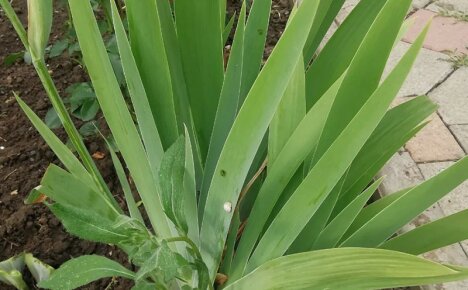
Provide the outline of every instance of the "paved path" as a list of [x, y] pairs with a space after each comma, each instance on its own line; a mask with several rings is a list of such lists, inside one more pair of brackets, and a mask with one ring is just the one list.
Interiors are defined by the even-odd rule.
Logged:
[[[468, 57], [464, 54], [468, 54], [468, 0], [414, 0], [413, 8], [408, 17], [414, 19], [413, 25], [401, 42], [397, 44], [388, 64], [388, 69], [392, 69], [430, 18], [434, 19], [421, 53], [409, 77], [397, 98], [396, 102], [401, 103], [420, 95], [426, 95], [439, 106], [438, 111], [430, 117], [431, 122], [396, 154], [380, 173], [386, 177], [380, 189], [383, 195], [389, 194], [404, 188], [421, 183], [443, 170], [468, 153]], [[468, 182], [466, 182], [429, 209], [411, 224], [406, 230], [468, 208]], [[424, 255], [428, 258], [442, 262], [468, 266], [468, 242], [463, 242]], [[422, 287], [426, 289], [468, 289], [468, 281]], [[337, 26], [359, 1], [355, 0], [348, 0], [337, 18]], [[465, 60], [465, 66], [460, 65]]]

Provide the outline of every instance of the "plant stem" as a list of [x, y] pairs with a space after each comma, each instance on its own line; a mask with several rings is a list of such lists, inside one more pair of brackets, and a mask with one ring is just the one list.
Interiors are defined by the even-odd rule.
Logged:
[[117, 213], [122, 213], [122, 211], [113, 197], [87, 149], [66, 108], [62, 100], [59, 95], [45, 62], [43, 56], [38, 56], [37, 53], [30, 48], [26, 32], [20, 20], [14, 11], [8, 0], [0, 0], [0, 4], [13, 25], [26, 50], [30, 53], [33, 64], [46, 91], [53, 106], [63, 125], [66, 132], [75, 148], [85, 167], [91, 175], [99, 189], [100, 193], [104, 193], [107, 199], [112, 203], [113, 207]]
[[194, 242], [190, 239], [188, 237], [183, 236], [179, 237], [176, 237], [170, 238], [163, 240], [169, 243], [174, 242], [184, 242], [188, 244], [192, 249], [195, 253], [198, 259], [202, 260], [202, 257], [200, 252], [198, 248]]
[[[203, 261], [202, 258], [201, 254], [198, 248], [194, 242], [189, 238], [185, 236], [179, 236], [181, 237], [176, 237], [165, 239], [163, 240], [167, 242], [167, 243], [176, 242], [184, 242], [188, 244], [191, 248], [195, 254], [198, 260]], [[212, 284], [210, 283], [208, 283], [210, 290], [212, 290], [214, 289]]]

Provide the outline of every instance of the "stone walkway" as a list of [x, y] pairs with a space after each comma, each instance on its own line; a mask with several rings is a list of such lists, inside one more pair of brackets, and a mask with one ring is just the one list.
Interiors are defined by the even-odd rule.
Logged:
[[[388, 64], [388, 70], [392, 68], [402, 56], [430, 18], [434, 19], [421, 53], [409, 77], [397, 98], [396, 102], [401, 103], [420, 95], [426, 95], [439, 106], [438, 111], [430, 117], [431, 122], [396, 154], [381, 172], [385, 177], [380, 190], [383, 195], [389, 194], [405, 188], [419, 184], [440, 172], [468, 153], [468, 56], [468, 0], [414, 0], [412, 10], [408, 17], [414, 19], [414, 23], [400, 43], [397, 44]], [[468, 208], [468, 181], [467, 181], [428, 210], [410, 225], [406, 230]], [[427, 254], [427, 258], [441, 262], [468, 266], [468, 240]], [[468, 289], [468, 281], [421, 287], [425, 289]], [[355, 0], [348, 0], [337, 18], [337, 26], [359, 1]]]

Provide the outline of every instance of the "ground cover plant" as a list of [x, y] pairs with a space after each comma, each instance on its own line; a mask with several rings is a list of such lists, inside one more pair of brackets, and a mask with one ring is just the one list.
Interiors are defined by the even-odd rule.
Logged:
[[[98, 100], [119, 152], [110, 151], [127, 203], [126, 211], [119, 206], [96, 167], [53, 84], [45, 63], [44, 54], [50, 29], [52, 2], [30, 0], [29, 25], [27, 33], [7, 0], [0, 2], [26, 48], [76, 152], [76, 156], [17, 95], [19, 104], [65, 167], [50, 165], [40, 184], [28, 197], [27, 202], [45, 202], [70, 233], [84, 239], [116, 245], [126, 252], [138, 271], [134, 272], [105, 257], [90, 255], [73, 258], [54, 271], [43, 265], [45, 275], [36, 275], [39, 287], [53, 289], [73, 289], [100, 278], [118, 276], [133, 280], [137, 289], [369, 289], [438, 283], [468, 278], [468, 270], [458, 266], [438, 264], [415, 256], [468, 238], [466, 210], [395, 237], [398, 230], [468, 178], [468, 159], [463, 159], [431, 180], [366, 205], [382, 180], [374, 180], [375, 174], [396, 151], [425, 125], [425, 120], [436, 108], [424, 95], [388, 110], [410, 69], [424, 40], [427, 27], [390, 74], [381, 78], [390, 51], [405, 31], [404, 19], [412, 1], [407, 0], [362, 0], [321, 51], [317, 48], [344, 1], [304, 0], [293, 10], [287, 28], [265, 64], [262, 59], [272, 0], [256, 0], [250, 5], [244, 3], [238, 17], [229, 58], [224, 61], [223, 44], [233, 22], [225, 19], [226, 1], [156, 0], [126, 0], [128, 36], [117, 6], [110, 0], [113, 28], [131, 103], [129, 108], [112, 66], [90, 2], [79, 0], [68, 1], [83, 58]], [[21, 257], [2, 264], [2, 280], [23, 288], [18, 278]], [[132, 192], [133, 183], [138, 194], [136, 199]]]

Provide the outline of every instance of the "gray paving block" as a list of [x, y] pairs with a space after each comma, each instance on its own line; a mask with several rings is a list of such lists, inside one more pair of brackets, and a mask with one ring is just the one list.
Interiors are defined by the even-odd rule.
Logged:
[[465, 153], [468, 153], [468, 125], [454, 125], [450, 126], [450, 129], [455, 136], [458, 141], [461, 145], [465, 151]]
[[[452, 70], [451, 64], [441, 60], [448, 57], [444, 54], [423, 48], [420, 53], [408, 77], [398, 95], [399, 97], [425, 95], [438, 83], [447, 77]], [[384, 77], [388, 75], [409, 48], [411, 45], [405, 42], [399, 42], [395, 47], [390, 56], [384, 73]]]
[[460, 68], [455, 72], [443, 83], [432, 92], [429, 95], [434, 102], [439, 105], [439, 113], [446, 124], [451, 125], [468, 124], [468, 91], [467, 87], [468, 75], [468, 68]]
[[466, 0], [437, 0], [426, 8], [427, 9], [432, 11], [437, 12], [441, 9], [447, 10], [450, 11], [456, 11], [464, 13], [468, 13], [468, 1]]
[[[450, 215], [466, 209], [468, 209], [468, 180], [456, 188], [438, 202], [445, 216]], [[429, 179], [454, 164], [454, 162], [435, 162], [437, 163], [418, 164], [419, 167], [425, 179]], [[461, 243], [464, 249], [468, 252], [468, 242], [465, 241]]]
[[380, 190], [384, 196], [395, 192], [421, 183], [424, 179], [418, 168], [416, 164], [411, 157], [408, 152], [397, 152], [389, 161], [381, 171], [378, 176], [384, 176], [384, 179], [380, 187]]
[[432, 0], [413, 0], [412, 6], [417, 9], [420, 9], [425, 7], [430, 3], [431, 3]]
[[[381, 176], [386, 176], [380, 188], [380, 193], [384, 196], [405, 188], [419, 184], [423, 182], [424, 178], [417, 165], [412, 159], [410, 155], [406, 152], [400, 152], [395, 154], [385, 167], [379, 174]], [[461, 245], [457, 243], [422, 255], [428, 259], [439, 262], [467, 266], [468, 260], [464, 251]], [[445, 217], [444, 213], [438, 203], [436, 203], [425, 211], [418, 217], [402, 229], [402, 232], [406, 232], [427, 223]], [[428, 285], [420, 287], [426, 290], [437, 290], [442, 289], [446, 290], [461, 289], [468, 289], [468, 282], [453, 282], [440, 285]]]

